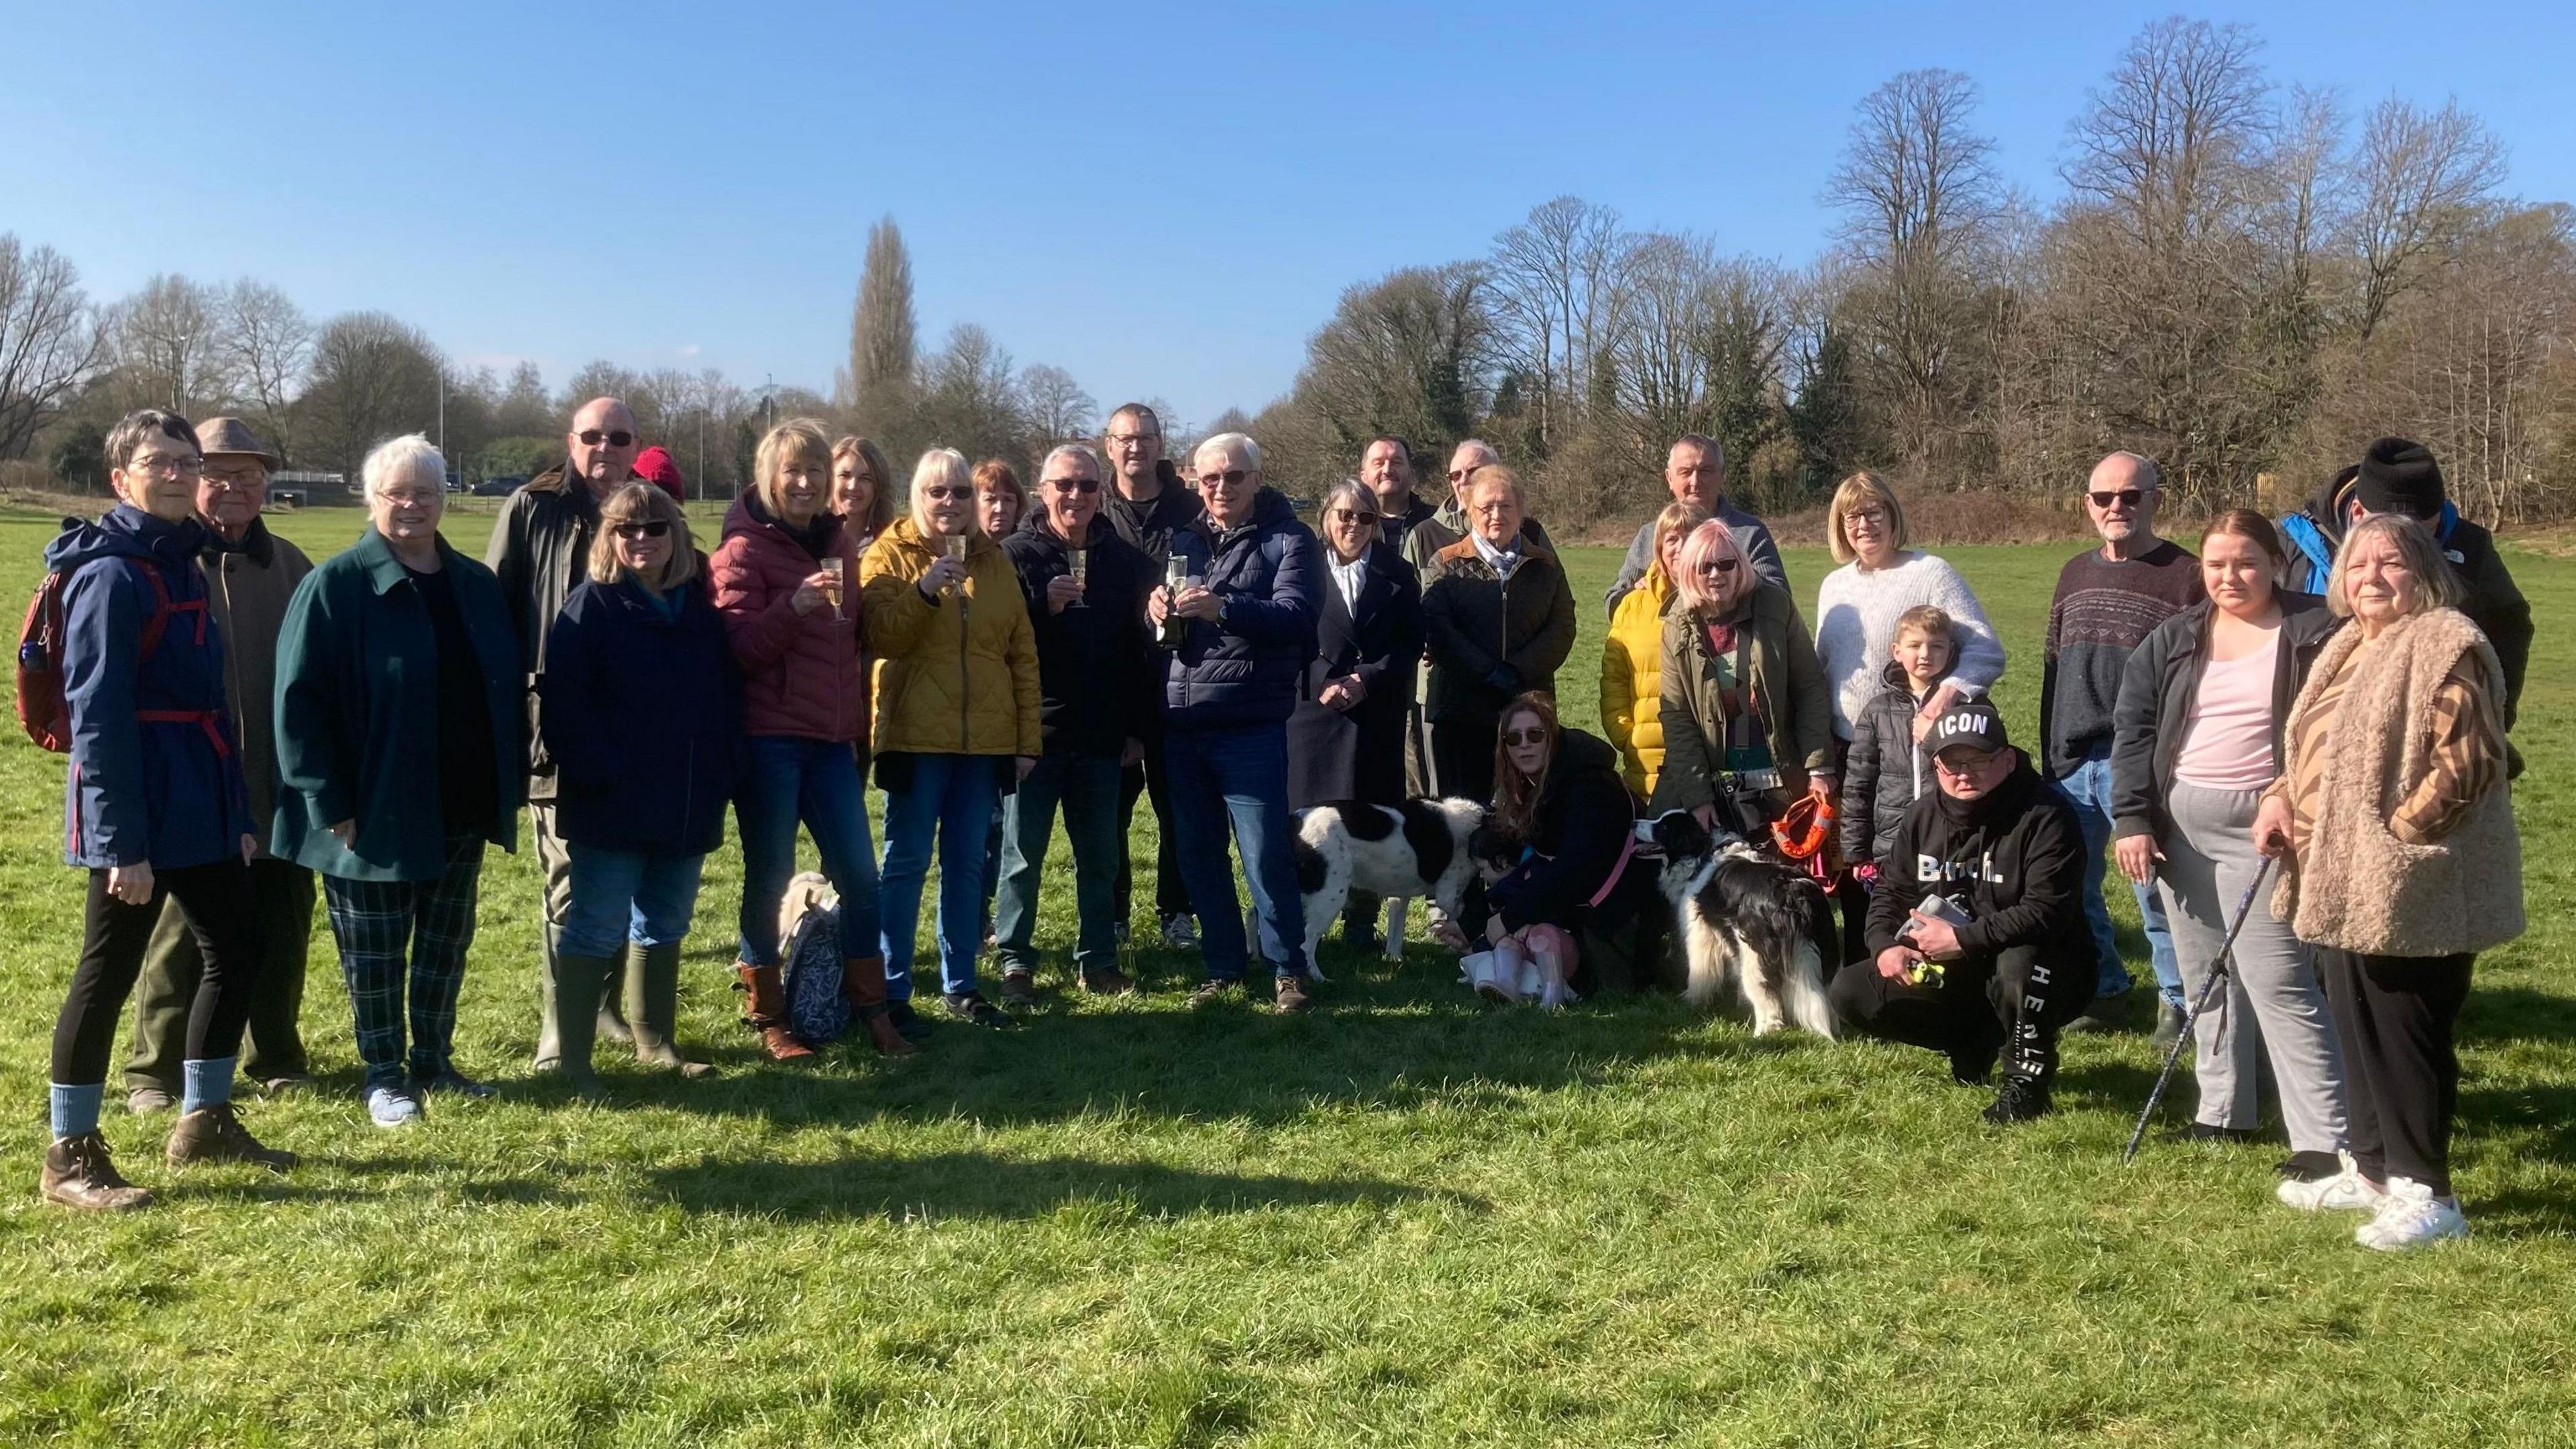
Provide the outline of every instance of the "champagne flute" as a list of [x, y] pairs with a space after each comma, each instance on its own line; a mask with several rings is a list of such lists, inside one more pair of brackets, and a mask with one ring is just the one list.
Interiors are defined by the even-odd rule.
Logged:
[[[969, 540], [962, 532], [943, 536], [946, 557], [963, 568], [967, 557]], [[956, 589], [962, 592], [963, 580], [954, 585]]]
[[822, 560], [822, 571], [829, 577], [823, 591], [832, 609], [832, 617], [836, 622], [845, 620], [843, 609], [845, 578], [845, 560], [837, 554]]
[[1068, 551], [1068, 573], [1076, 590], [1076, 596], [1067, 607], [1076, 608], [1085, 607], [1084, 594], [1087, 588], [1087, 564], [1088, 548], [1076, 546]]

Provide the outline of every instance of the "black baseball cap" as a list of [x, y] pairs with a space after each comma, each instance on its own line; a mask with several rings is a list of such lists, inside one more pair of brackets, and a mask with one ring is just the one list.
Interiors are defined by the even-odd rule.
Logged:
[[1924, 742], [1926, 750], [1936, 757], [1953, 746], [1970, 746], [1987, 752], [1998, 751], [2009, 747], [2004, 721], [1999, 711], [1989, 702], [1977, 700], [1953, 706], [1937, 719]]

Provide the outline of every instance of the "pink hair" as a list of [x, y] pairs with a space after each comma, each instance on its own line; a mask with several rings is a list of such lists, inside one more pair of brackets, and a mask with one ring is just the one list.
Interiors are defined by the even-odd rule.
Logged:
[[[1743, 577], [1751, 567], [1751, 562], [1724, 523], [1713, 519], [1698, 526], [1687, 535], [1679, 555], [1680, 578], [1675, 581], [1681, 603], [1687, 609], [1697, 611], [1715, 606], [1720, 600], [1710, 589], [1704, 575], [1704, 566], [1713, 558], [1732, 557], [1737, 561], [1737, 573]], [[1754, 582], [1745, 576], [1735, 595], [1739, 599], [1749, 594]]]

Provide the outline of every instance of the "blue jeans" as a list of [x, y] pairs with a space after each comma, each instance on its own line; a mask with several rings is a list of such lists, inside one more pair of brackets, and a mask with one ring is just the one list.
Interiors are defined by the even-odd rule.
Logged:
[[1081, 973], [1115, 965], [1115, 881], [1118, 857], [1123, 848], [1119, 830], [1121, 768], [1116, 756], [1052, 752], [1044, 756], [1005, 804], [1002, 865], [995, 921], [999, 956], [1006, 969], [1035, 970], [1036, 954], [1031, 943], [1036, 923], [1042, 868], [1060, 804], [1073, 860], [1078, 924], [1074, 963]]
[[1210, 980], [1239, 981], [1247, 969], [1245, 940], [1227, 851], [1229, 824], [1258, 916], [1262, 954], [1280, 976], [1305, 974], [1303, 904], [1293, 857], [1294, 819], [1286, 799], [1287, 755], [1284, 723], [1169, 733], [1165, 740], [1166, 775], [1171, 787], [1179, 862], [1200, 927], [1202, 952]]
[[883, 951], [889, 1001], [909, 1001], [922, 896], [936, 834], [941, 878], [936, 921], [943, 994], [961, 994], [977, 990], [975, 963], [982, 944], [984, 849], [1002, 770], [1015, 767], [1013, 757], [924, 753], [911, 756], [910, 777], [901, 789], [888, 791], [880, 905]]
[[628, 941], [649, 947], [681, 943], [690, 928], [704, 860], [704, 854], [613, 850], [568, 843], [570, 900], [561, 925], [560, 950], [573, 955], [589, 957], [621, 957]]
[[747, 741], [747, 767], [734, 799], [745, 872], [738, 926], [740, 960], [755, 967], [780, 965], [778, 909], [794, 871], [797, 828], [801, 821], [814, 838], [824, 872], [840, 896], [843, 942], [868, 942], [876, 933], [879, 892], [876, 865], [855, 751], [850, 744], [783, 736], [754, 736]]
[[[2129, 990], [2130, 980], [2115, 943], [2114, 931], [2103, 893], [2106, 874], [2106, 853], [2114, 826], [2110, 811], [2111, 779], [2107, 746], [2100, 746], [2054, 784], [2079, 815], [2087, 853], [2084, 907], [2099, 953], [2100, 970], [2096, 998], [2106, 1004]], [[2161, 895], [2151, 886], [2130, 885], [2139, 910], [2160, 995], [2175, 1007], [2183, 1006], [2183, 986]]]

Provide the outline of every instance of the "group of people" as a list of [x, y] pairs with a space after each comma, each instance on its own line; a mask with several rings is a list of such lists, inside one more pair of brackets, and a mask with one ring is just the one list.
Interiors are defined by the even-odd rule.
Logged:
[[[514, 849], [524, 807], [545, 881], [535, 1068], [589, 1094], [603, 1037], [655, 1068], [705, 1075], [675, 1037], [682, 946], [729, 806], [743, 853], [734, 975], [770, 1057], [811, 1057], [786, 1012], [780, 918], [802, 826], [840, 900], [841, 995], [873, 1050], [909, 1055], [933, 1030], [913, 1005], [916, 937], [935, 850], [938, 1006], [954, 1020], [997, 1028], [1035, 994], [1038, 890], [1060, 813], [1075, 879], [1074, 983], [1124, 994], [1132, 812], [1149, 798], [1159, 822], [1154, 906], [1165, 943], [1199, 951], [1204, 1005], [1266, 967], [1280, 1011], [1314, 1000], [1294, 833], [1303, 807], [1445, 795], [1486, 804], [1487, 883], [1436, 936], [1534, 951], [1583, 993], [1654, 982], [1663, 943], [1635, 821], [1676, 810], [1805, 862], [1844, 907], [1847, 943], [1830, 999], [1856, 1030], [1940, 1049], [1962, 1083], [2005, 1073], [1988, 1117], [2017, 1122], [2048, 1111], [2061, 1027], [2112, 1024], [2128, 983], [2102, 902], [2105, 846], [2138, 890], [2169, 1030], [2261, 877], [2275, 886], [2236, 938], [2225, 990], [2198, 1021], [2199, 1136], [2252, 1133], [2258, 1051], [2269, 1055], [2292, 1148], [2280, 1196], [2297, 1207], [2372, 1209], [2364, 1240], [2397, 1247], [2463, 1231], [2445, 1167], [2457, 1067], [2448, 1040], [2475, 954], [2520, 930], [2507, 742], [2532, 626], [2484, 531], [2458, 518], [2424, 449], [2384, 439], [2285, 527], [2243, 509], [2210, 520], [2197, 557], [2154, 531], [2162, 490], [2152, 461], [2115, 452], [2087, 480], [2085, 508], [2102, 542], [2066, 565], [2048, 618], [2038, 747], [2015, 750], [1987, 699], [2007, 652], [1959, 572], [1909, 543], [1897, 491], [1865, 471], [1836, 490], [1812, 628], [1765, 525], [1727, 500], [1722, 446], [1686, 435], [1666, 457], [1671, 504], [1639, 530], [1606, 600], [1598, 736], [1560, 720], [1553, 693], [1579, 629], [1569, 575], [1509, 466], [1472, 439], [1451, 455], [1445, 504], [1423, 497], [1405, 440], [1380, 436], [1304, 523], [1243, 433], [1209, 437], [1175, 468], [1151, 408], [1119, 408], [1100, 442], [1052, 448], [1030, 490], [1008, 465], [934, 447], [901, 480], [875, 444], [793, 418], [770, 429], [709, 553], [624, 404], [601, 397], [570, 420], [566, 462], [511, 496], [480, 563], [443, 540], [447, 462], [418, 435], [381, 444], [360, 472], [369, 521], [356, 544], [316, 567], [260, 517], [274, 454], [239, 420], [132, 414], [106, 440], [117, 507], [49, 548], [68, 750], [66, 858], [90, 872], [85, 948], [56, 1031], [45, 1196], [82, 1208], [140, 1206], [96, 1129], [123, 1001], [137, 996], [128, 1105], [181, 1111], [168, 1159], [294, 1164], [252, 1136], [230, 1104], [238, 1068], [277, 1091], [307, 1074], [297, 1021], [316, 880], [348, 987], [370, 1118], [401, 1128], [437, 1094], [489, 1095], [454, 1065], [453, 1025], [486, 848]], [[1376, 902], [1354, 897], [1343, 939], [1376, 947]], [[881, 853], [864, 802], [869, 778], [884, 795]], [[977, 974], [988, 946], [1001, 972], [998, 1004]]]

